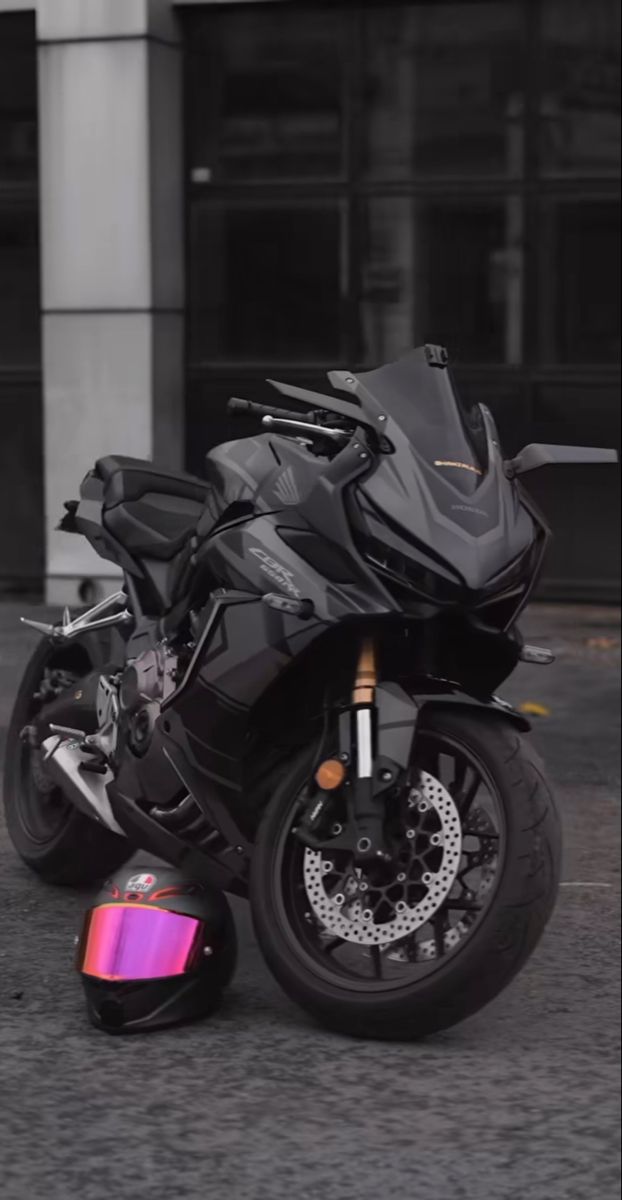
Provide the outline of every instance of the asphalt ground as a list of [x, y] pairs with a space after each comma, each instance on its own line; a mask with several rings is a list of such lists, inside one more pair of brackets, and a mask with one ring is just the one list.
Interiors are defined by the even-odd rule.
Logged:
[[[612, 609], [532, 608], [523, 623], [527, 637], [551, 645], [560, 657], [553, 668], [520, 667], [502, 693], [515, 703], [534, 701], [550, 711], [534, 720], [534, 734], [556, 786], [565, 830], [563, 884], [555, 914], [531, 962], [502, 996], [467, 1022], [420, 1044], [388, 1044], [354, 1041], [319, 1030], [284, 996], [260, 960], [245, 904], [234, 904], [241, 951], [238, 971], [220, 1014], [201, 1024], [141, 1037], [113, 1039], [89, 1027], [72, 961], [72, 942], [92, 893], [51, 888], [38, 881], [15, 856], [0, 822], [0, 1193], [4, 1200], [151, 1200], [154, 1196], [248, 1200], [388, 1200], [419, 1197], [434, 1200], [610, 1200], [619, 1195], [619, 613]], [[0, 606], [0, 759], [15, 688], [36, 636], [18, 627], [16, 605]]]

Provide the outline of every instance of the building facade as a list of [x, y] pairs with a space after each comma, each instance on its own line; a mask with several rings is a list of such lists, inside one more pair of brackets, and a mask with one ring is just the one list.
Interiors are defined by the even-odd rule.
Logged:
[[[233, 434], [223, 414], [228, 395], [267, 396], [266, 376], [319, 386], [328, 367], [367, 368], [428, 340], [447, 344], [462, 391], [481, 397], [495, 412], [508, 453], [533, 440], [619, 446], [620, 408], [620, 8], [615, 0], [419, 0], [409, 3], [298, 3], [294, 0], [176, 4], [169, 0], [39, 0], [36, 6], [0, 0], [0, 504], [13, 518], [0, 524], [0, 589], [44, 587], [49, 600], [72, 602], [86, 580], [105, 588], [107, 567], [77, 540], [53, 531], [59, 511], [94, 458], [111, 450], [160, 458], [200, 474], [206, 449]], [[558, 599], [619, 599], [619, 479], [616, 470], [570, 467], [542, 471], [528, 483], [557, 534], [540, 594]]]

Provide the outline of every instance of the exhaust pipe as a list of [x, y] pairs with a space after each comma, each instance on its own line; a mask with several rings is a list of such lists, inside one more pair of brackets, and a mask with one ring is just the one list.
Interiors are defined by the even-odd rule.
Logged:
[[113, 781], [114, 776], [108, 768], [103, 774], [86, 769], [93, 764], [93, 756], [83, 751], [78, 740], [51, 736], [42, 742], [45, 770], [76, 808], [92, 819], [96, 820], [114, 833], [125, 836], [125, 832], [115, 819], [107, 793], [107, 785]]

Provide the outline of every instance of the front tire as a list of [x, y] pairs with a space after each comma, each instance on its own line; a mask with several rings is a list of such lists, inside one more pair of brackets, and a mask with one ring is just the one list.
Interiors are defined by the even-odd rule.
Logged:
[[77, 680], [89, 671], [96, 660], [90, 637], [62, 651], [42, 639], [28, 662], [15, 703], [7, 735], [3, 787], [5, 815], [8, 832], [17, 853], [32, 870], [49, 883], [73, 886], [95, 883], [113, 873], [131, 857], [135, 848], [129, 840], [106, 829], [77, 810], [64, 796], [61, 789], [50, 784], [37, 753], [21, 739], [21, 732], [41, 708], [35, 697], [47, 672], [62, 672], [61, 680]]
[[[451, 1026], [483, 1007], [505, 987], [530, 956], [540, 938], [554, 906], [560, 874], [561, 834], [554, 799], [535, 751], [508, 721], [495, 715], [438, 710], [422, 716], [415, 753], [416, 763], [427, 767], [448, 752], [467, 755], [496, 794], [500, 825], [496, 877], [482, 912], [464, 938], [449, 951], [442, 942], [437, 961], [428, 962], [406, 982], [355, 979], [347, 969], [337, 969], [331, 957], [306, 944], [305, 921], [311, 926], [316, 918], [309, 911], [297, 920], [288, 891], [292, 860], [287, 851], [297, 798], [307, 783], [314, 763], [308, 753], [300, 757], [269, 805], [260, 828], [252, 866], [250, 899], [256, 934], [268, 966], [287, 994], [325, 1026], [345, 1034], [379, 1039], [414, 1040]], [[372, 947], [367, 957], [380, 951]]]

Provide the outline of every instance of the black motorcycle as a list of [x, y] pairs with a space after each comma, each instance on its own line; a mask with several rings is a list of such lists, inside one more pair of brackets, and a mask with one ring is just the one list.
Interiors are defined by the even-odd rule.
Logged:
[[560, 869], [560, 830], [555, 805], [539, 759], [524, 737], [529, 722], [495, 693], [519, 661], [550, 663], [550, 652], [523, 644], [516, 623], [539, 575], [550, 531], [516, 477], [550, 462], [616, 462], [614, 451], [532, 445], [505, 462], [489, 409], [457, 399], [443, 348], [426, 345], [394, 363], [363, 374], [331, 371], [332, 396], [274, 382], [299, 408], [289, 411], [232, 399], [228, 410], [260, 421], [265, 431], [209, 452], [205, 480], [174, 473], [148, 461], [108, 455], [87, 474], [59, 527], [80, 534], [123, 571], [123, 588], [73, 620], [67, 611], [55, 627], [27, 621], [43, 635], [22, 681], [8, 738], [4, 792], [9, 832], [21, 857], [46, 880], [66, 884], [89, 883], [116, 869], [140, 847], [228, 892], [250, 898], [257, 939], [271, 970], [289, 995], [322, 1022], [347, 1034], [410, 1039], [447, 1027], [480, 1008], [504, 987], [533, 951], [554, 905]]

